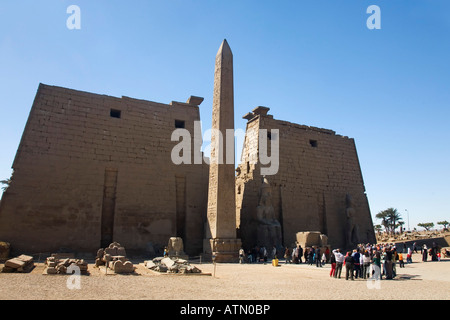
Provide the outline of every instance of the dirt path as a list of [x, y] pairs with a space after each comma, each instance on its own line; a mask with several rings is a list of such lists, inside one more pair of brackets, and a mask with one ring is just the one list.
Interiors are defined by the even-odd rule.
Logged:
[[71, 289], [66, 285], [70, 275], [43, 275], [44, 266], [41, 262], [28, 274], [16, 274], [0, 273], [0, 299], [5, 300], [51, 299], [74, 300], [130, 299], [167, 300], [294, 300], [327, 299], [381, 300], [398, 299], [407, 300], [450, 299], [450, 259], [443, 259], [439, 262], [420, 262], [420, 254], [414, 254], [413, 259], [414, 263], [402, 268], [397, 267], [397, 278], [393, 280], [382, 280], [377, 288], [375, 283], [360, 279], [354, 281], [329, 278], [330, 265], [321, 268], [305, 265], [284, 265], [275, 268], [269, 264], [217, 264], [214, 277], [214, 264], [201, 264], [195, 265], [208, 275], [192, 275], [188, 276], [178, 275], [159, 275], [138, 264], [135, 275], [106, 275], [90, 263], [89, 268], [90, 275], [80, 276], [79, 289]]

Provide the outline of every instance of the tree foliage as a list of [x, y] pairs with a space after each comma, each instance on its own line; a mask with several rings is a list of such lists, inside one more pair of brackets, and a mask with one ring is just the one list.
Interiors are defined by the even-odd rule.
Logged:
[[381, 232], [382, 226], [378, 224], [373, 226], [375, 227], [374, 228], [376, 232]]
[[442, 221], [437, 222], [438, 225], [441, 225], [445, 228], [443, 229], [448, 229], [448, 227], [450, 223], [446, 220]]
[[416, 224], [420, 227], [421, 227], [425, 228], [428, 232], [433, 226], [434, 228], [434, 223], [432, 222], [428, 222], [426, 223], [420, 223]]
[[396, 228], [400, 225], [399, 223], [402, 219], [402, 218], [399, 212], [394, 208], [389, 208], [385, 210], [380, 212], [376, 215], [377, 220], [378, 219], [382, 219], [381, 223], [385, 229], [387, 233], [394, 233]]

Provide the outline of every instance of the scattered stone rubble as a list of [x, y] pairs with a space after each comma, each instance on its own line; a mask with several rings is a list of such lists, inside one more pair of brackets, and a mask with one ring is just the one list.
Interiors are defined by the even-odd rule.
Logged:
[[144, 266], [149, 269], [155, 271], [162, 273], [177, 273], [181, 274], [196, 273], [202, 273], [202, 271], [195, 266], [191, 266], [187, 260], [183, 259], [172, 259], [168, 257], [158, 257], [151, 260], [145, 261]]
[[[52, 256], [47, 258], [45, 263], [47, 266], [44, 272], [46, 274], [64, 274], [71, 273], [70, 270], [74, 270], [70, 266], [75, 266], [79, 268], [81, 274], [86, 274], [88, 269], [88, 263], [83, 259], [74, 259], [73, 256], [63, 256], [56, 254], [52, 254]], [[69, 270], [69, 272], [66, 271]]]
[[2, 272], [9, 273], [15, 272], [24, 273], [30, 272], [34, 267], [34, 263], [33, 258], [32, 256], [23, 255], [19, 255], [21, 256], [7, 260], [3, 269]]
[[95, 265], [97, 267], [103, 266], [110, 269], [115, 273], [132, 273], [135, 269], [133, 263], [126, 258], [126, 253], [125, 248], [118, 243], [113, 241], [107, 248], [103, 249], [99, 249], [97, 253]]

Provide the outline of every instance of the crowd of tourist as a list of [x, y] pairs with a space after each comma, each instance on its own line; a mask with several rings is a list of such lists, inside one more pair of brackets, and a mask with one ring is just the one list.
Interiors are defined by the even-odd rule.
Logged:
[[[392, 279], [396, 277], [397, 273], [397, 267], [404, 268], [406, 264], [412, 263], [412, 255], [420, 250], [422, 261], [427, 261], [429, 255], [432, 261], [439, 261], [441, 257], [440, 247], [434, 242], [430, 249], [425, 245], [421, 246], [417, 246], [415, 242], [411, 247], [402, 247], [399, 251], [393, 243], [382, 243], [380, 244], [363, 244], [357, 245], [354, 249], [347, 251], [339, 249], [330, 250], [328, 246], [321, 248], [317, 246], [304, 248], [297, 246], [292, 249], [285, 247], [283, 255], [286, 264], [300, 264], [304, 263], [313, 266], [322, 267], [327, 263], [331, 264], [330, 277], [338, 278], [345, 277], [346, 280], [353, 280], [358, 278], [379, 280], [383, 279]], [[277, 259], [281, 252], [274, 246], [269, 250], [263, 246], [260, 247], [256, 246], [245, 254], [243, 250], [240, 251], [240, 262], [256, 263], [261, 262], [265, 263], [270, 259]]]
[[266, 263], [270, 260], [283, 256], [287, 264], [288, 263], [303, 263], [303, 258], [306, 264], [307, 263], [311, 265], [315, 264], [319, 267], [321, 267], [328, 261], [330, 253], [329, 249], [325, 250], [325, 252], [321, 253], [320, 248], [313, 247], [304, 249], [300, 246], [296, 247], [291, 250], [286, 247], [283, 253], [280, 248], [273, 247], [268, 249], [264, 246], [255, 246], [246, 253], [241, 249], [239, 253], [241, 263], [245, 262], [250, 263], [257, 263], [261, 262]]
[[242, 264], [245, 260], [248, 263], [255, 263], [260, 262], [267, 263], [269, 259], [271, 260], [277, 257], [278, 255], [278, 250], [274, 245], [273, 247], [268, 249], [264, 246], [254, 246], [253, 248], [249, 250], [246, 254], [242, 248], [241, 249], [239, 253], [240, 261]]
[[426, 261], [429, 255], [432, 261], [439, 261], [441, 255], [439, 246], [434, 242], [430, 249], [425, 245], [418, 247], [415, 242], [411, 247], [404, 248], [398, 251], [395, 245], [386, 243], [373, 245], [369, 244], [365, 245], [361, 244], [351, 251], [343, 252], [339, 249], [333, 250], [330, 259], [331, 266], [330, 277], [340, 278], [343, 266], [345, 269], [345, 280], [349, 279], [353, 280], [359, 277], [365, 279], [369, 278], [379, 280], [384, 279], [392, 279], [396, 277], [397, 273], [397, 264], [400, 269], [405, 267], [405, 259], [404, 255], [406, 252], [406, 263], [412, 263], [412, 255], [420, 249], [422, 254], [422, 261]]
[[345, 268], [345, 280], [349, 279], [353, 280], [359, 278], [367, 279], [371, 278], [377, 280], [381, 280], [383, 276], [387, 279], [392, 279], [396, 277], [396, 265], [398, 260], [399, 267], [404, 267], [403, 252], [397, 252], [396, 247], [388, 244], [384, 244], [374, 245], [369, 244], [365, 245], [360, 245], [351, 251], [343, 252], [339, 249], [334, 249], [330, 258], [331, 268], [330, 277], [341, 278], [342, 269]]

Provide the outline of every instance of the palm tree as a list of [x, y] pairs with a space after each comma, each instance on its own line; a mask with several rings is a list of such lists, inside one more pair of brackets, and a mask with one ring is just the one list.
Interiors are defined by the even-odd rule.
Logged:
[[392, 232], [395, 233], [395, 229], [398, 227], [398, 223], [402, 220], [400, 213], [396, 210], [398, 209], [389, 208], [389, 220], [392, 227]]
[[389, 229], [389, 226], [386, 212], [384, 211], [380, 211], [376, 216], [377, 219], [382, 219], [381, 224], [385, 229], [387, 233]]
[[393, 208], [389, 208], [385, 210], [380, 212], [375, 216], [377, 217], [375, 218], [382, 219], [382, 224], [385, 228], [386, 232], [391, 233], [391, 234], [395, 232], [395, 228], [398, 226], [398, 222], [402, 220], [400, 213], [395, 209]]
[[379, 234], [381, 231], [382, 226], [380, 225], [374, 225], [374, 227], [375, 231]]

